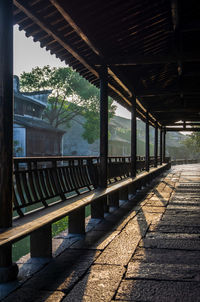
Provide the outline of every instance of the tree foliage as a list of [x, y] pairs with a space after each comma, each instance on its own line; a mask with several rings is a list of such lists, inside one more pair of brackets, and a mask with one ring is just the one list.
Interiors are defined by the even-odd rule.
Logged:
[[184, 142], [184, 144], [190, 152], [197, 153], [199, 153], [200, 151], [200, 132], [192, 132], [192, 133]]
[[[83, 78], [69, 67], [61, 68], [51, 68], [47, 65], [42, 68], [36, 67], [30, 72], [23, 72], [20, 78], [20, 82], [21, 90], [25, 92], [39, 90], [51, 90], [51, 93], [48, 99], [48, 103], [43, 115], [43, 118], [56, 128], [62, 126], [70, 127], [70, 122], [75, 116], [80, 115], [85, 116], [85, 121], [83, 124], [84, 131], [83, 136], [89, 143], [93, 143], [99, 136], [99, 90]], [[113, 100], [109, 98], [109, 118], [113, 116], [116, 108], [113, 104]]]

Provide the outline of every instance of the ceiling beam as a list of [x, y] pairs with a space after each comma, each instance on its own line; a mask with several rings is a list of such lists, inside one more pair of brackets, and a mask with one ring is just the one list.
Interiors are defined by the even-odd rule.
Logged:
[[[62, 37], [57, 33], [55, 34], [54, 28], [49, 24], [48, 23], [48, 27], [42, 19], [37, 17], [36, 15], [31, 12], [30, 11], [27, 5], [27, 1], [26, 3], [23, 1], [13, 0], [14, 5], [20, 9], [22, 11], [33, 21], [40, 26], [40, 28], [46, 32], [65, 49], [71, 54], [82, 64], [92, 73], [97, 77], [99, 77], [98, 73], [95, 68], [94, 68], [81, 56], [80, 56], [75, 48], [69, 45], [69, 43], [64, 42]], [[23, 2], [23, 6], [22, 4]]]
[[176, 90], [178, 91], [170, 90], [172, 91], [165, 89], [167, 90], [159, 90], [154, 89], [150, 90], [146, 89], [141, 90], [143, 91], [136, 91], [136, 96], [139, 97], [145, 97], [143, 98], [150, 97], [157, 97], [170, 96], [185, 95], [200, 95], [200, 90], [182, 90], [184, 91]]
[[93, 51], [96, 55], [100, 56], [100, 52], [99, 51], [94, 45], [88, 38], [78, 25], [75, 23], [71, 17], [67, 12], [59, 3], [59, 1], [55, 0], [50, 0], [50, 1], [54, 7], [55, 6], [56, 8], [64, 18], [69, 24], [76, 32], [82, 39]]
[[200, 128], [171, 128], [173, 127], [169, 128], [167, 127], [165, 128], [167, 132], [177, 132], [181, 131], [184, 132], [182, 131], [186, 132], [184, 131], [189, 132], [199, 132], [200, 130]]
[[169, 108], [164, 108], [160, 106], [160, 108], [155, 108], [151, 107], [152, 111], [155, 113], [166, 113], [164, 112], [169, 113], [169, 112], [172, 113], [198, 113], [196, 112], [200, 111], [200, 106], [199, 104], [199, 108], [181, 108], [183, 107], [175, 108], [170, 108], [170, 104], [168, 107]]
[[[110, 58], [106, 58], [106, 62], [108, 66], [127, 66], [148, 65], [155, 65], [173, 63], [177, 63], [178, 60], [181, 60], [183, 62], [200, 62], [200, 55], [195, 53], [194, 54], [190, 53], [189, 54], [185, 54], [178, 57], [173, 55], [173, 56], [167, 55], [169, 56], [147, 56], [149, 55], [141, 56], [118, 56]], [[97, 62], [93, 62], [94, 66], [100, 66], [101, 63], [96, 61]]]
[[166, 125], [170, 127], [173, 126], [181, 127], [182, 125], [182, 127], [187, 126], [185, 127], [190, 126], [200, 126], [200, 122], [194, 123], [195, 122], [191, 123], [193, 122], [188, 122], [184, 123], [173, 123]]

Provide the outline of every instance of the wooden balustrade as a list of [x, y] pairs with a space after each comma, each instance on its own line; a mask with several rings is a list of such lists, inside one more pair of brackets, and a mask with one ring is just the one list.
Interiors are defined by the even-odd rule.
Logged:
[[52, 203], [64, 200], [76, 195], [80, 195], [87, 191], [91, 191], [96, 185], [96, 168], [97, 159], [92, 157], [72, 157], [64, 157], [60, 158], [54, 157], [50, 158], [14, 158], [14, 209], [20, 216], [24, 216], [23, 208], [27, 211], [29, 207], [34, 205], [46, 207]]
[[[53, 203], [71, 198], [73, 196], [77, 196], [94, 189], [98, 186], [99, 161], [99, 157], [52, 157], [42, 158], [14, 158], [14, 180], [13, 184], [14, 188], [14, 213], [18, 213], [19, 216], [24, 216], [24, 209], [26, 209], [26, 213], [37, 206], [37, 208], [42, 207], [47, 207]], [[108, 157], [108, 176], [107, 183], [111, 184], [131, 176], [131, 157]], [[145, 170], [145, 157], [137, 157], [137, 173]], [[154, 158], [150, 156], [150, 166], [154, 166]]]

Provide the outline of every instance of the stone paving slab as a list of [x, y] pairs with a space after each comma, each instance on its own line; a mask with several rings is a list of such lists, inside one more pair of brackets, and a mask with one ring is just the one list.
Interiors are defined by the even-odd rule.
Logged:
[[[63, 292], [59, 291], [42, 291], [44, 290], [38, 291], [30, 288], [28, 292], [26, 288], [22, 288], [18, 294], [16, 291], [16, 294], [11, 296], [6, 299], [6, 301], [11, 302], [53, 302], [60, 302], [63, 298], [65, 295]], [[22, 299], [23, 296], [23, 301]]]
[[190, 281], [188, 282], [195, 281], [200, 281], [200, 274], [199, 265], [183, 264], [179, 264], [175, 263], [171, 264], [165, 263], [155, 263], [147, 262], [149, 263], [139, 261], [129, 262], [125, 278], [128, 279], [148, 279], [161, 280]]
[[[54, 260], [40, 272], [38, 273], [26, 282], [23, 287], [24, 293], [26, 290], [26, 296], [30, 296], [29, 295], [30, 288], [36, 295], [38, 291], [54, 291], [58, 290], [67, 291], [82, 277], [99, 255], [99, 251], [68, 250], [59, 257]], [[8, 297], [12, 300], [7, 301], [15, 301], [15, 292]]]
[[93, 234], [87, 234], [87, 235], [83, 237], [83, 239], [78, 241], [70, 246], [71, 249], [86, 249], [103, 250], [119, 233], [119, 231], [115, 231], [111, 232], [105, 234], [105, 231], [95, 231], [91, 233]]
[[122, 277], [125, 271], [125, 268], [115, 265], [93, 265], [86, 276], [79, 282], [67, 296], [63, 301], [64, 302], [72, 301], [76, 302], [83, 301], [90, 301], [94, 302], [101, 301], [111, 301], [118, 287]]
[[199, 226], [183, 225], [172, 224], [170, 225], [159, 223], [159, 225], [155, 225], [151, 224], [149, 228], [149, 231], [152, 232], [156, 232], [173, 233], [179, 233], [196, 234], [200, 234], [200, 224]]
[[142, 248], [138, 247], [135, 252], [130, 262], [130, 263], [136, 261], [152, 263], [167, 264], [175, 264], [200, 265], [200, 262], [199, 251], [190, 251], [171, 249], [160, 249]]
[[200, 208], [200, 204], [194, 206], [186, 204], [180, 205], [170, 204], [167, 208], [168, 212], [170, 210], [181, 211], [194, 212], [198, 212]]
[[140, 247], [151, 248], [155, 248], [174, 249], [195, 250], [200, 250], [200, 238], [199, 234], [188, 234], [172, 233], [166, 234], [168, 233], [158, 233], [154, 232], [156, 233], [149, 233], [145, 238], [141, 240], [140, 245]]
[[200, 302], [200, 282], [176, 282], [171, 281], [139, 280], [124, 280], [120, 285], [120, 287], [115, 298], [116, 301], [130, 301], [161, 302], [180, 302], [184, 301], [189, 302]]

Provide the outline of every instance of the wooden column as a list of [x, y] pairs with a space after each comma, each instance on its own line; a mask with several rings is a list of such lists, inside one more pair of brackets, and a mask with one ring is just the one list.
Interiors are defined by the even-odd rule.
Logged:
[[12, 0], [0, 0], [0, 69], [0, 228], [4, 228], [12, 226], [12, 179], [13, 135], [13, 32], [12, 9]]
[[162, 162], [165, 163], [166, 151], [166, 131], [164, 127], [163, 136], [163, 157]]
[[[13, 158], [13, 21], [12, 0], [0, 0], [0, 228], [7, 228], [12, 226], [12, 203], [13, 199], [12, 194], [12, 180]], [[12, 248], [10, 244], [8, 246], [0, 248], [0, 282], [7, 282], [15, 279], [18, 272], [18, 268], [16, 264], [12, 264]]]
[[100, 72], [100, 168], [99, 187], [106, 188], [107, 186], [107, 167], [108, 147], [108, 81], [107, 66], [102, 66]]
[[[107, 174], [108, 142], [108, 75], [107, 66], [102, 66], [100, 69], [99, 73], [100, 79], [100, 155], [99, 174], [98, 187], [102, 188], [106, 188], [107, 186], [107, 178], [108, 172]], [[107, 206], [107, 197], [104, 197], [95, 202], [91, 205], [91, 217], [94, 218], [103, 218], [104, 216], [104, 210]]]
[[158, 157], [157, 159], [158, 155], [158, 126], [156, 122], [155, 128], [154, 143], [154, 167], [157, 167], [158, 161]]
[[160, 165], [162, 165], [163, 153], [163, 131], [161, 127], [160, 132]]
[[136, 100], [135, 96], [132, 100], [131, 120], [131, 176], [134, 177], [136, 176], [137, 166], [136, 168], [137, 160], [137, 130], [136, 113]]
[[145, 148], [145, 163], [146, 171], [149, 171], [149, 115], [147, 110], [146, 115], [146, 131], [145, 135], [146, 133]]

